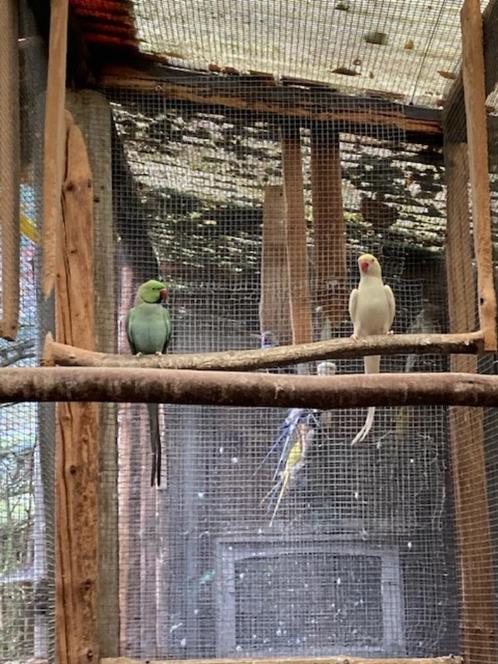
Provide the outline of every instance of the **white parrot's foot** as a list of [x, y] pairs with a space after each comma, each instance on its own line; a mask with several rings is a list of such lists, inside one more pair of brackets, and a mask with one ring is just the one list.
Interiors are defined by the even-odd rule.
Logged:
[[367, 436], [369, 432], [370, 428], [365, 425], [364, 425], [356, 435], [354, 439], [352, 440], [351, 444], [352, 446], [356, 444], [356, 443], [363, 442]]
[[350, 338], [355, 341], [359, 341], [359, 336], [354, 333], [353, 333]]
[[390, 335], [394, 335], [394, 331], [393, 330], [389, 330], [387, 334]]

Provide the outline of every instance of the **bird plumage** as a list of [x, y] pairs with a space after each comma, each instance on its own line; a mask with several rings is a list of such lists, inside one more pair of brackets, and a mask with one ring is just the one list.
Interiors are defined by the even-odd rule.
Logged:
[[[134, 305], [128, 313], [126, 320], [126, 332], [132, 354], [161, 354], [166, 352], [171, 336], [171, 323], [169, 311], [162, 304], [167, 295], [166, 285], [156, 280], [149, 280], [141, 285], [137, 292]], [[159, 409], [158, 404], [147, 404], [149, 419], [150, 436], [152, 456], [151, 485], [160, 485], [161, 477], [161, 447], [159, 423]]]
[[272, 514], [269, 525], [272, 526], [282, 501], [288, 492], [291, 485], [298, 476], [306, 461], [306, 455], [314, 437], [315, 430], [319, 423], [318, 416], [318, 411], [309, 409], [293, 408], [289, 412], [286, 418], [280, 427], [278, 436], [256, 471], [257, 473], [272, 453], [278, 451], [279, 455], [273, 477], [274, 484], [270, 490], [264, 497], [261, 502], [268, 502], [268, 510], [272, 508]]
[[[360, 283], [351, 293], [349, 303], [349, 310], [353, 326], [353, 338], [361, 338], [373, 335], [380, 335], [389, 333], [395, 314], [395, 300], [391, 288], [383, 283], [380, 264], [372, 254], [364, 254], [357, 260], [360, 272]], [[375, 407], [369, 407], [365, 424], [353, 440], [352, 444], [363, 441], [368, 434], [373, 424], [375, 412]], [[368, 356], [364, 358], [364, 373], [378, 373], [380, 369], [380, 356]]]

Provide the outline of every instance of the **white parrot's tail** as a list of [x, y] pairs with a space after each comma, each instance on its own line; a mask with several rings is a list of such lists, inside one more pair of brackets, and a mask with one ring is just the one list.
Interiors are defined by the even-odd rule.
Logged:
[[[369, 406], [365, 423], [358, 433], [356, 435], [351, 444], [353, 445], [364, 440], [366, 438], [370, 431], [374, 421], [375, 411], [375, 407], [370, 407]], [[373, 373], [379, 373], [380, 365], [380, 356], [368, 356], [364, 358], [364, 369], [366, 374]]]

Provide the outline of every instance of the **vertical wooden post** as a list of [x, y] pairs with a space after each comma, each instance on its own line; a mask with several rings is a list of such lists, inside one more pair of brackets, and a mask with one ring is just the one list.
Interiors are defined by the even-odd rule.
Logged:
[[325, 317], [329, 319], [332, 330], [342, 321], [347, 313], [348, 299], [349, 294], [346, 284], [347, 271], [346, 260], [346, 232], [343, 212], [341, 166], [339, 133], [328, 125], [323, 123], [311, 125], [311, 175], [315, 248], [316, 294], [317, 300]]
[[[136, 404], [121, 404], [121, 423], [119, 429], [120, 478], [121, 486], [119, 500], [119, 582], [120, 650], [133, 657], [139, 657], [141, 652], [141, 628], [137, 606], [138, 588], [137, 581], [140, 577], [141, 565], [141, 539], [136, 535], [141, 521], [141, 505], [143, 497], [140, 482], [132, 479], [141, 476], [142, 460], [145, 446], [137, 446], [134, 441], [143, 439], [141, 424], [143, 420], [143, 406]], [[118, 344], [120, 351], [129, 352], [124, 322], [136, 289], [136, 282], [134, 278], [134, 269], [129, 263], [127, 254], [120, 243], [118, 250], [120, 254], [118, 302], [119, 335]], [[143, 281], [142, 274], [137, 278]]]
[[[457, 538], [458, 543], [461, 592], [461, 605], [460, 609], [463, 653], [465, 661], [471, 664], [495, 664], [497, 660], [494, 603], [494, 581], [484, 451], [483, 410], [477, 408], [455, 407], [450, 409], [450, 444]], [[467, 144], [445, 143], [445, 162], [447, 193], [447, 252], [446, 256], [450, 326], [450, 332], [465, 332], [474, 329], [476, 315], [475, 290], [472, 261], [468, 192]], [[451, 371], [477, 373], [477, 358], [473, 356], [451, 356]]]
[[[98, 471], [98, 409], [95, 403], [61, 403], [57, 405], [56, 466], [56, 601], [57, 658], [59, 664], [80, 664], [99, 661], [96, 623], [97, 544], [98, 540], [97, 509]], [[93, 270], [93, 194], [91, 173], [85, 146], [81, 133], [68, 112], [66, 116], [67, 144], [65, 178], [62, 195], [62, 223], [57, 255], [56, 306], [57, 339], [88, 349], [95, 349]]]
[[51, 0], [50, 38], [45, 114], [44, 147], [43, 208], [44, 212], [42, 242], [43, 253], [42, 288], [45, 298], [50, 295], [55, 284], [57, 241], [61, 219], [61, 201], [60, 194], [64, 176], [65, 152], [65, 123], [64, 119], [68, 12], [68, 0]]
[[286, 216], [284, 192], [280, 184], [266, 187], [263, 208], [262, 248], [261, 269], [261, 287], [260, 318], [261, 332], [271, 331], [275, 335], [280, 345], [290, 344], [291, 338], [289, 303], [289, 284], [287, 268], [286, 225]]
[[[93, 204], [94, 246], [99, 247], [94, 257], [95, 331], [95, 350], [111, 353], [117, 352], [116, 274], [115, 243], [113, 219], [112, 188], [111, 112], [109, 104], [104, 95], [95, 91], [85, 90], [77, 93], [67, 92], [67, 106], [81, 130], [87, 147], [93, 179]], [[99, 649], [101, 657], [110, 657], [119, 655], [118, 536], [118, 508], [117, 485], [118, 466], [117, 451], [117, 404], [100, 404], [99, 409], [99, 541], [98, 610]]]
[[16, 337], [18, 328], [19, 306], [19, 224], [20, 146], [19, 123], [19, 80], [18, 37], [18, 3], [13, 0], [4, 0], [0, 4], [0, 33], [2, 41], [0, 48], [0, 176], [1, 277], [0, 288], [0, 337], [12, 340]]
[[467, 122], [467, 134], [474, 234], [475, 255], [476, 259], [480, 325], [484, 335], [484, 349], [490, 351], [497, 350], [496, 321], [496, 298], [494, 284], [490, 207], [490, 194], [488, 164], [488, 144], [487, 131], [483, 35], [482, 19], [479, 0], [465, 0], [461, 12], [464, 93]]
[[282, 131], [281, 141], [286, 212], [287, 248], [288, 273], [289, 277], [289, 296], [293, 343], [303, 343], [312, 341], [312, 322], [310, 306], [310, 298], [308, 278], [308, 265], [305, 218], [301, 147], [299, 129], [293, 129], [286, 127]]
[[[140, 505], [140, 521], [136, 524], [139, 530], [140, 552], [139, 591], [136, 596], [140, 601], [140, 647], [151, 659], [157, 657], [157, 638], [156, 631], [157, 609], [157, 572], [156, 568], [157, 552], [157, 500], [161, 487], [150, 488], [150, 445], [141, 445], [141, 463], [140, 474], [137, 480], [142, 488], [143, 493]], [[145, 407], [143, 407], [141, 420], [139, 424], [141, 441], [147, 441], [150, 435], [145, 414]]]

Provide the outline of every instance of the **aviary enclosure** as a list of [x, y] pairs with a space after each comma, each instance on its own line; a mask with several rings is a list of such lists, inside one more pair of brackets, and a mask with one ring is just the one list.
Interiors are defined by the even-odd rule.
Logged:
[[[497, 241], [498, 99], [498, 2], [323, 0], [3, 0], [0, 8], [0, 661], [116, 664], [116, 657], [197, 661], [350, 662], [355, 658], [449, 664], [498, 663], [498, 386], [493, 252]], [[159, 278], [168, 286], [173, 337], [165, 356], [129, 356], [125, 320], [141, 282]], [[347, 299], [359, 280], [358, 257], [374, 253], [397, 302], [392, 335], [353, 339]], [[150, 486], [151, 453], [146, 402], [159, 403], [163, 459], [160, 486]], [[351, 446], [370, 406], [378, 407], [367, 439]], [[363, 356], [382, 355], [380, 375], [363, 374]]]

